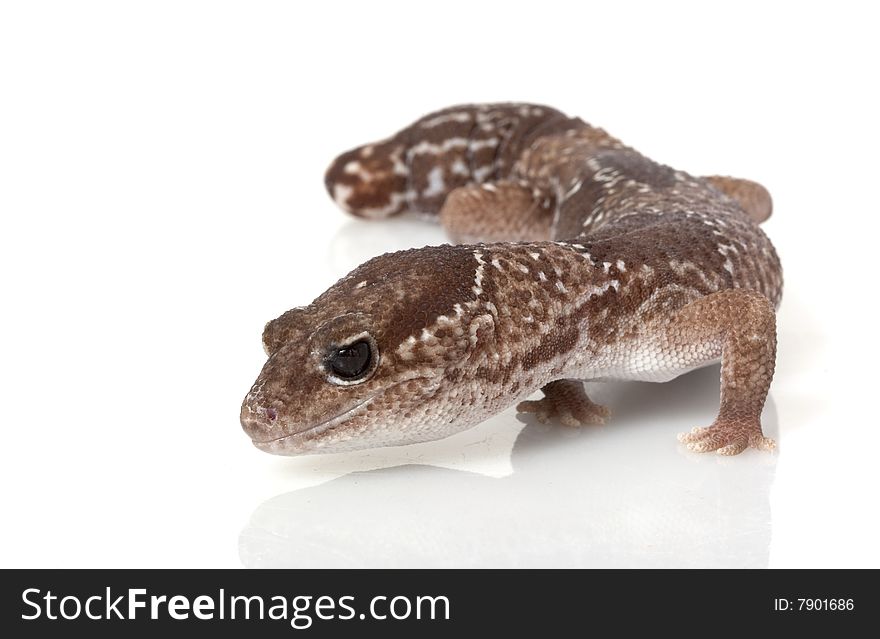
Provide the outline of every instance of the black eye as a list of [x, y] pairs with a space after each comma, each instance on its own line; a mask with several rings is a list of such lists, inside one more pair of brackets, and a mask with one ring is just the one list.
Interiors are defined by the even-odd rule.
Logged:
[[332, 351], [328, 360], [328, 365], [335, 375], [344, 380], [350, 380], [358, 378], [368, 371], [372, 357], [369, 341], [362, 340]]

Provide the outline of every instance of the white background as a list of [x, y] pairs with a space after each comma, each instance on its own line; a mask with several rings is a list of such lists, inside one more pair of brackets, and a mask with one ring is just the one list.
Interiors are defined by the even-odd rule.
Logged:
[[[204, 566], [445, 565], [878, 567], [877, 277], [878, 195], [877, 19], [856, 3], [667, 4], [544, 2], [527, 3], [11, 2], [0, 7], [0, 212], [2, 433], [0, 559], [1, 566]], [[544, 102], [597, 124], [653, 158], [697, 174], [727, 173], [761, 181], [774, 193], [775, 213], [765, 227], [784, 261], [786, 290], [779, 318], [779, 367], [763, 421], [781, 445], [776, 455], [750, 451], [732, 460], [686, 453], [674, 433], [711, 422], [717, 406], [717, 368], [692, 374], [666, 385], [617, 385], [596, 391], [616, 412], [608, 426], [578, 431], [525, 425], [509, 411], [464, 434], [433, 444], [322, 457], [276, 458], [253, 449], [238, 423], [239, 404], [263, 364], [262, 325], [290, 307], [307, 303], [355, 265], [379, 252], [443, 241], [441, 230], [420, 222], [367, 223], [348, 219], [323, 192], [322, 173], [336, 153], [395, 131], [428, 111], [457, 103], [508, 100]]]

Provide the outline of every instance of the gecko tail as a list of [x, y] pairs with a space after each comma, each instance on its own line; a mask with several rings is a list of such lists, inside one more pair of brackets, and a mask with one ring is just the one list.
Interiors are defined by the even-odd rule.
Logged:
[[736, 201], [755, 223], [759, 224], [767, 220], [772, 215], [772, 199], [770, 193], [764, 186], [754, 181], [726, 176], [708, 176], [704, 178], [715, 188]]
[[387, 218], [407, 210], [408, 173], [404, 163], [405, 144], [393, 137], [383, 141], [358, 147], [340, 155], [331, 164], [325, 172], [325, 186], [332, 199], [344, 210], [355, 216], [373, 219]]
[[407, 212], [436, 217], [449, 195], [458, 188], [497, 180], [509, 175], [521, 152], [538, 136], [580, 128], [584, 123], [547, 106], [523, 103], [488, 103], [459, 105], [429, 113], [385, 140], [352, 149], [335, 159], [325, 173], [325, 185], [330, 195], [341, 208], [356, 216], [377, 219]]

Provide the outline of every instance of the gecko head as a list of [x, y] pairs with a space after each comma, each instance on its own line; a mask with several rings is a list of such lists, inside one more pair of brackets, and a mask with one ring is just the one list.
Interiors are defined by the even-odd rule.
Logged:
[[405, 146], [394, 138], [381, 142], [362, 146], [342, 154], [333, 161], [325, 175], [325, 185], [330, 195], [339, 206], [351, 214], [368, 218], [383, 218], [405, 211], [407, 206], [408, 173], [405, 162]]
[[293, 309], [265, 325], [263, 343], [269, 358], [242, 405], [240, 423], [259, 449], [282, 455], [341, 451], [411, 443], [441, 438], [478, 421], [466, 419], [475, 408], [466, 401], [450, 401], [446, 395], [451, 377], [458, 381], [470, 374], [466, 362], [476, 343], [465, 302], [473, 296], [474, 254], [468, 247], [440, 246], [398, 252], [373, 258], [347, 275], [309, 305]]

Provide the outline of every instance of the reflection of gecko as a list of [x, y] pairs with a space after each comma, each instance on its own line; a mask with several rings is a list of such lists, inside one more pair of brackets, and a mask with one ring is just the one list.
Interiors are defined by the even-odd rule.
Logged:
[[262, 338], [269, 358], [242, 407], [241, 423], [259, 449], [280, 454], [341, 451], [438, 439], [470, 427], [541, 388], [545, 398], [519, 403], [518, 410], [573, 426], [602, 422], [609, 412], [589, 400], [579, 380], [617, 379], [663, 381], [721, 359], [721, 408], [712, 426], [680, 436], [689, 449], [733, 455], [750, 446], [771, 449], [775, 444], [761, 433], [760, 416], [773, 373], [775, 357], [775, 313], [782, 287], [781, 267], [772, 245], [756, 224], [770, 216], [770, 196], [759, 184], [731, 178], [697, 178], [650, 161], [602, 131], [542, 105], [504, 104], [456, 107], [428, 115], [387, 140], [357, 148], [339, 157], [326, 173], [328, 191], [343, 208], [362, 217], [379, 218], [407, 211], [435, 215], [457, 241], [493, 243], [431, 247], [381, 255], [360, 266], [307, 306], [296, 308], [267, 324]]

